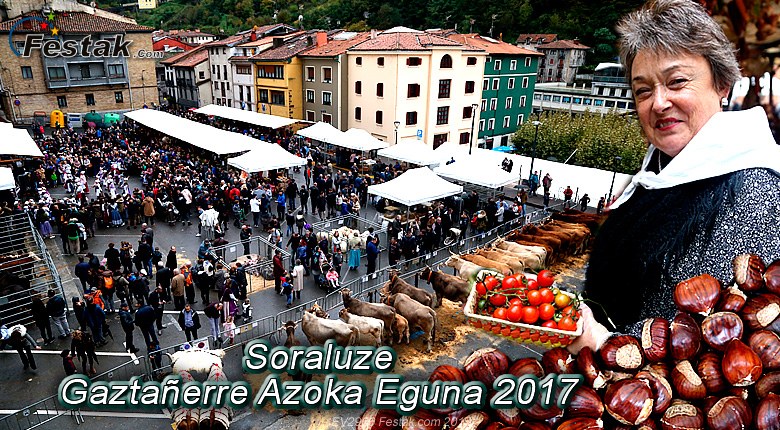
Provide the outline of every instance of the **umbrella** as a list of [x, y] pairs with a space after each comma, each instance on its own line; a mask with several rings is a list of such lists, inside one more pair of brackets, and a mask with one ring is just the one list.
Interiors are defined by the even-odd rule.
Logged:
[[506, 153], [512, 153], [514, 149], [513, 147], [509, 146], [500, 146], [492, 148], [493, 151], [496, 151]]
[[96, 123], [94, 122], [88, 122], [87, 125], [90, 128], [96, 128]]

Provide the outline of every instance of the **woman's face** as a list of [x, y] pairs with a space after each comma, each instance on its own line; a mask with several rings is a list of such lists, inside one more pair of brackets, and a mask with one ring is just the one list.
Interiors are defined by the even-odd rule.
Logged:
[[632, 90], [635, 98], [639, 120], [645, 134], [651, 143], [669, 156], [676, 156], [713, 115], [721, 110], [721, 98], [726, 96], [725, 92], [719, 93], [715, 88], [712, 74], [709, 64], [705, 58], [699, 55], [687, 54], [671, 55], [644, 50], [638, 53], [634, 60], [631, 81]]

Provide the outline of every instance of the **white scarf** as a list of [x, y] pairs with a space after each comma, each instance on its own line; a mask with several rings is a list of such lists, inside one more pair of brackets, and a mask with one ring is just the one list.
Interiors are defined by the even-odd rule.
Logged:
[[658, 174], [646, 170], [656, 146], [650, 144], [641, 169], [633, 178], [622, 194], [609, 208], [614, 209], [629, 200], [636, 188], [640, 186], [646, 189], [663, 189], [752, 168], [766, 168], [780, 173], [780, 146], [776, 144], [769, 128], [766, 114], [760, 106], [745, 111], [719, 112], [712, 116], [702, 128], [676, 157]]

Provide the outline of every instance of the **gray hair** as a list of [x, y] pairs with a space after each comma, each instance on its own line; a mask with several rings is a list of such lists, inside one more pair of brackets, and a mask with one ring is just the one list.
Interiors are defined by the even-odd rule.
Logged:
[[720, 91], [728, 91], [734, 83], [740, 79], [741, 75], [732, 45], [717, 22], [710, 17], [702, 6], [691, 0], [650, 0], [641, 9], [626, 16], [618, 23], [616, 29], [620, 37], [619, 45], [621, 62], [625, 67], [626, 75], [630, 83], [633, 61], [639, 52], [646, 49], [658, 53], [677, 55], [683, 52], [704, 57], [710, 65], [716, 90]]

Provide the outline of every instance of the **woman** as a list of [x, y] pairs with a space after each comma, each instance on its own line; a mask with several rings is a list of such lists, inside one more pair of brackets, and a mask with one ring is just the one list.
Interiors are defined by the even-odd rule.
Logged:
[[348, 260], [349, 270], [354, 270], [358, 269], [360, 265], [361, 247], [361, 241], [359, 236], [356, 231], [348, 241], [349, 251], [349, 255]]
[[296, 259], [294, 268], [290, 274], [292, 278], [292, 287], [293, 300], [297, 300], [300, 301], [301, 297], [301, 292], [304, 286], [304, 267], [302, 262], [300, 259]]
[[583, 309], [584, 335], [570, 348], [575, 351], [586, 344], [597, 350], [613, 330], [637, 334], [642, 320], [649, 317], [673, 318], [676, 312], [671, 293], [678, 282], [707, 272], [725, 284], [733, 277], [732, 258], [741, 253], [756, 253], [768, 263], [780, 257], [780, 234], [776, 227], [780, 222], [780, 149], [774, 142], [764, 112], [760, 108], [739, 112], [720, 112], [722, 101], [740, 75], [732, 47], [721, 29], [697, 3], [686, 0], [657, 0], [646, 5], [640, 12], [628, 16], [617, 26], [621, 37], [621, 55], [635, 99], [640, 124], [650, 145], [641, 170], [611, 207], [611, 211], [595, 242], [587, 273], [586, 295], [601, 306], [594, 306], [596, 321], [588, 308]]

